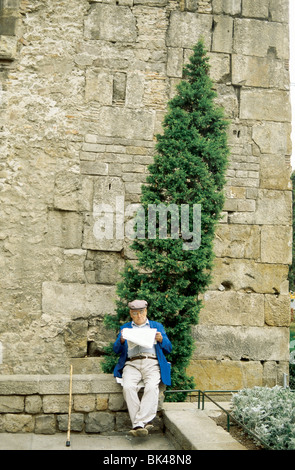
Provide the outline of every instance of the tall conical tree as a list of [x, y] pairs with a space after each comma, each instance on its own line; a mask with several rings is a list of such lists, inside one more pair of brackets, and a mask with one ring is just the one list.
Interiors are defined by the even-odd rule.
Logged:
[[[223, 190], [227, 165], [228, 152], [226, 128], [228, 124], [224, 117], [223, 110], [216, 105], [213, 83], [209, 76], [209, 60], [202, 40], [196, 44], [189, 64], [184, 67], [184, 79], [177, 87], [177, 94], [169, 103], [169, 108], [163, 123], [164, 134], [157, 136], [157, 154], [149, 167], [148, 184], [142, 187], [141, 203], [145, 217], [145, 238], [136, 238], [132, 245], [138, 259], [137, 266], [127, 264], [121, 281], [118, 286], [117, 316], [107, 319], [107, 323], [115, 328], [129, 317], [127, 302], [135, 298], [147, 299], [149, 305], [148, 314], [149, 318], [161, 322], [164, 326], [173, 346], [173, 350], [169, 358], [172, 364], [172, 389], [185, 389], [194, 387], [193, 377], [187, 377], [186, 370], [191, 358], [194, 346], [191, 330], [191, 326], [197, 324], [199, 311], [202, 305], [200, 298], [210, 283], [212, 266], [214, 257], [213, 244], [216, 224], [219, 221], [224, 202]], [[179, 212], [168, 217], [168, 237], [160, 238], [161, 229], [159, 220], [156, 227], [157, 238], [147, 237], [150, 226], [149, 214], [161, 204], [169, 208], [177, 207]], [[112, 361], [105, 361], [104, 370], [109, 373], [114, 365]], [[196, 207], [201, 209], [201, 227], [198, 233], [198, 211], [193, 211]], [[188, 212], [181, 212], [181, 205], [189, 207], [189, 224], [184, 228], [187, 222]], [[137, 235], [143, 221], [139, 216], [137, 222]], [[179, 230], [175, 231], [175, 222], [179, 221]], [[199, 247], [198, 236], [202, 236]]]
[[293, 231], [292, 252], [292, 262], [290, 266], [289, 267], [289, 275], [288, 273], [289, 287], [290, 291], [295, 291], [295, 171], [293, 171], [291, 175], [292, 189], [292, 211], [293, 215], [292, 219]]

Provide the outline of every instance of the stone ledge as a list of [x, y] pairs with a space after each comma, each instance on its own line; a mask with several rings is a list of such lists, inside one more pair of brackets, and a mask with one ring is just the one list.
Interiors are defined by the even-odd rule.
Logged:
[[[69, 375], [61, 374], [57, 374], [55, 375], [0, 375], [0, 395], [23, 395], [36, 394], [45, 395], [52, 394], [61, 395], [69, 393]], [[106, 393], [121, 393], [122, 389], [120, 385], [116, 383], [114, 377], [110, 374], [74, 374], [72, 384], [73, 387], [72, 392], [73, 394]]]
[[174, 444], [176, 448], [184, 450], [246, 450], [242, 445], [233, 439], [231, 435], [219, 426], [209, 417], [205, 411], [198, 409], [196, 403], [164, 403], [164, 423], [167, 434]]
[[[0, 432], [10, 432], [14, 433], [31, 432], [38, 434], [53, 434], [67, 430], [69, 404], [69, 392], [70, 376], [65, 374], [55, 375], [0, 375]], [[131, 425], [127, 408], [122, 392], [122, 388], [111, 374], [74, 374], [72, 383], [71, 430], [76, 432], [89, 433], [101, 433], [110, 434], [129, 430]], [[161, 415], [162, 404], [164, 398], [163, 387], [161, 384], [158, 408], [159, 412], [156, 420], [155, 431], [161, 430], [163, 426]]]

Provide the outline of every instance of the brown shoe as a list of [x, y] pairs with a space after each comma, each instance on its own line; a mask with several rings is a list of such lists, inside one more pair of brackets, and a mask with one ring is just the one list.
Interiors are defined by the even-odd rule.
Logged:
[[153, 424], [149, 423], [147, 423], [144, 428], [148, 430], [148, 432], [152, 430], [154, 428]]
[[145, 428], [141, 427], [137, 427], [129, 431], [129, 435], [130, 434], [133, 436], [139, 437], [143, 437], [148, 435], [148, 430]]

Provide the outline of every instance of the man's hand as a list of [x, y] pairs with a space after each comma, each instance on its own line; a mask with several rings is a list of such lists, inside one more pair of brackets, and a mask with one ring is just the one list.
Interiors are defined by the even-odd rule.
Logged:
[[124, 344], [125, 340], [122, 335], [122, 331], [121, 330], [120, 343], [123, 344]]
[[163, 340], [162, 334], [159, 332], [157, 332], [155, 337], [156, 341], [160, 342], [161, 344]]

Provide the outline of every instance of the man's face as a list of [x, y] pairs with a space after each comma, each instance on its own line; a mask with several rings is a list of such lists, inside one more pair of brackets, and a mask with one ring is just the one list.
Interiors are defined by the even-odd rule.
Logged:
[[143, 309], [137, 310], [130, 310], [130, 314], [132, 319], [136, 325], [142, 325], [146, 322], [147, 316], [147, 308]]

